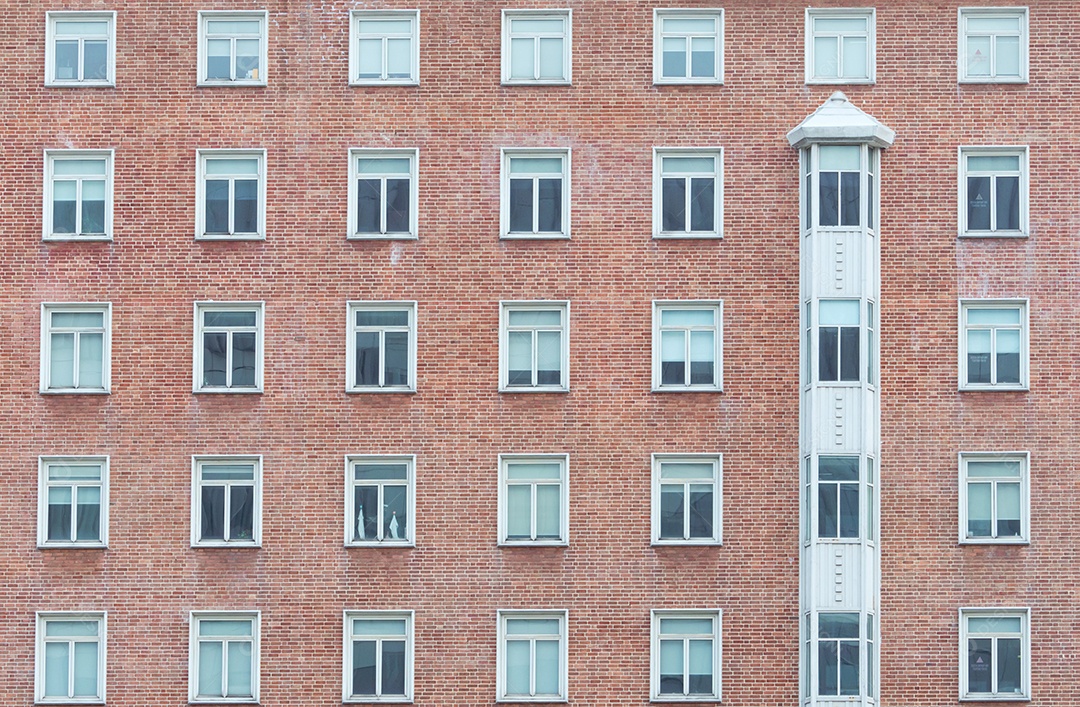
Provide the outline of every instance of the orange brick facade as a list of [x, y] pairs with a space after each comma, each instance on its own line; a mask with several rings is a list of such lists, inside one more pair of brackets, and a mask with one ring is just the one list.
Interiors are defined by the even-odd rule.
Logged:
[[[572, 8], [572, 84], [565, 87], [500, 84], [500, 5], [486, 0], [193, 2], [31, 1], [0, 7], [5, 163], [0, 213], [8, 234], [0, 244], [0, 307], [7, 335], [0, 351], [0, 533], [0, 704], [35, 704], [35, 612], [107, 612], [106, 704], [174, 706], [188, 703], [190, 611], [261, 611], [260, 703], [269, 707], [326, 706], [342, 702], [342, 611], [414, 611], [414, 704], [491, 706], [495, 701], [499, 610], [567, 610], [567, 701], [575, 706], [620, 707], [650, 703], [650, 611], [718, 608], [722, 613], [722, 703], [750, 707], [799, 704], [800, 170], [784, 135], [837, 90], [897, 133], [881, 157], [880, 705], [936, 707], [958, 703], [960, 607], [1030, 608], [1031, 706], [1080, 704], [1076, 533], [1080, 487], [1080, 375], [1073, 354], [1080, 314], [1078, 227], [1076, 2], [1032, 1], [1029, 6], [1030, 79], [1021, 85], [957, 84], [957, 2], [897, 1], [876, 6], [876, 84], [808, 86], [804, 80], [804, 2], [514, 1], [512, 8]], [[958, 452], [1030, 452], [1030, 545], [958, 545]], [[957, 392], [957, 302], [967, 298], [1029, 299], [1030, 390]], [[957, 153], [968, 145], [1028, 146], [1030, 235], [1021, 239], [958, 239]], [[193, 302], [264, 302], [264, 392], [252, 395], [192, 394]], [[344, 547], [344, 458], [360, 454], [415, 455], [415, 548]], [[108, 549], [37, 548], [38, 457], [109, 456]], [[568, 454], [569, 535], [566, 547], [505, 547], [497, 542], [499, 454]], [[42, 303], [111, 302], [111, 391], [106, 395], [42, 395], [39, 390]], [[723, 301], [723, 392], [664, 393], [651, 391], [653, 301]], [[234, 242], [194, 240], [196, 149], [265, 149], [266, 240]], [[722, 545], [673, 547], [651, 545], [652, 454], [722, 454]], [[43, 151], [113, 149], [113, 239], [109, 242], [42, 242]], [[262, 455], [262, 540], [259, 548], [191, 547], [192, 456]], [[397, 241], [346, 239], [349, 148], [418, 149], [418, 239]], [[345, 393], [346, 302], [416, 301], [416, 393]], [[504, 148], [563, 148], [571, 153], [569, 240], [500, 240], [500, 150]], [[500, 301], [569, 301], [569, 392], [526, 394], [499, 392]], [[723, 148], [723, 239], [653, 239], [653, 149]], [[44, 87], [45, 12], [116, 10], [115, 88]], [[724, 8], [723, 85], [653, 85], [653, 9]], [[420, 9], [418, 86], [349, 86], [349, 10]], [[267, 86], [196, 87], [199, 10], [268, 11]]]

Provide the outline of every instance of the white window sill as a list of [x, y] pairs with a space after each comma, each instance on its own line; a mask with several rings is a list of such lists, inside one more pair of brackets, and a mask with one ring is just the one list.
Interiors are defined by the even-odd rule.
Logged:
[[232, 540], [230, 541], [201, 541], [191, 544], [192, 549], [230, 549], [234, 548], [249, 549], [261, 549], [261, 542], [251, 541]]
[[52, 541], [54, 542], [38, 543], [37, 548], [40, 550], [101, 550], [107, 549], [107, 544], [100, 542], [66, 542]]
[[1030, 545], [1030, 539], [1019, 537], [964, 537], [958, 543], [963, 546], [997, 546], [1001, 545], [1014, 546], [1026, 546]]
[[189, 704], [210, 704], [214, 705], [221, 704], [259, 704], [259, 699], [252, 697], [233, 698], [225, 697], [197, 697], [189, 699]]
[[511, 233], [500, 234], [500, 240], [570, 240], [569, 234], [560, 232], [558, 233]]
[[498, 392], [511, 394], [524, 393], [530, 394], [533, 393], [569, 393], [568, 387], [516, 387], [501, 386]]
[[356, 241], [380, 241], [384, 240], [403, 241], [418, 240], [417, 234], [413, 233], [398, 233], [376, 234], [363, 234], [351, 233], [347, 235], [347, 240]]
[[341, 701], [345, 704], [411, 704], [414, 700], [409, 696], [394, 696], [390, 697], [374, 696], [351, 696]]
[[115, 81], [74, 81], [52, 80], [44, 82], [45, 87], [50, 88], [115, 88]]
[[260, 388], [194, 388], [192, 394], [262, 394], [263, 390]]
[[109, 234], [81, 235], [75, 234], [51, 234], [43, 236], [42, 240], [48, 242], [79, 242], [83, 241], [96, 242], [111, 242], [114, 238]]
[[[349, 82], [350, 87], [394, 86], [419, 86], [419, 80], [415, 79], [400, 79], [378, 80], [368, 80], [354, 79]], [[360, 700], [363, 701], [378, 701], [376, 700]]]
[[656, 704], [687, 703], [721, 703], [721, 698], [716, 695], [689, 695], [685, 696], [671, 695], [658, 695], [650, 698], [650, 703]]
[[658, 387], [654, 386], [650, 391], [654, 393], [723, 393], [722, 388], [717, 386], [701, 386], [697, 387], [683, 386], [682, 387], [668, 386]]
[[44, 389], [39, 391], [43, 395], [105, 395], [110, 394], [110, 390], [106, 388], [100, 389], [84, 389], [80, 388], [62, 389], [57, 388], [55, 389]]
[[561, 79], [545, 79], [530, 80], [516, 79], [503, 79], [501, 85], [506, 87], [515, 86], [568, 86], [572, 85], [571, 80]]
[[[982, 84], [1025, 84], [1029, 83], [1028, 77], [1008, 77], [1004, 78], [984, 77], [975, 77], [971, 78], [960, 78], [958, 81], [959, 84], [975, 85]], [[980, 700], [984, 698], [968, 698]]]
[[678, 233], [662, 232], [657, 233], [653, 233], [652, 238], [656, 240], [719, 240], [723, 238], [723, 234], [718, 232], [682, 232]]
[[653, 539], [651, 543], [651, 547], [722, 547], [722, 541], [718, 539], [697, 539], [681, 540]]
[[498, 546], [503, 547], [568, 547], [568, 541], [564, 540], [510, 540], [504, 539], [499, 541]]
[[1026, 695], [1011, 694], [1007, 695], [979, 694], [970, 694], [959, 697], [960, 702], [1027, 702], [1031, 700], [1030, 696]]
[[553, 696], [537, 696], [533, 697], [525, 696], [503, 696], [496, 699], [497, 704], [534, 703], [568, 703], [567, 697]]
[[381, 541], [373, 540], [371, 541], [350, 541], [345, 543], [345, 548], [375, 548], [384, 549], [415, 548], [415, 541], [411, 540], [383, 540]]
[[709, 78], [694, 79], [690, 78], [655, 78], [653, 82], [653, 86], [682, 85], [715, 85], [720, 86], [724, 84], [723, 79]]
[[1026, 384], [1020, 385], [994, 385], [990, 384], [970, 385], [961, 385], [958, 389], [959, 392], [1027, 392], [1029, 389]]
[[197, 87], [266, 87], [268, 84], [266, 80], [201, 80], [197, 83]]
[[348, 394], [416, 394], [416, 389], [412, 387], [388, 387], [360, 387], [346, 388], [345, 392]]
[[266, 234], [254, 233], [248, 234], [198, 234], [194, 237], [196, 241], [266, 241]]
[[872, 78], [847, 78], [842, 77], [838, 78], [811, 78], [804, 81], [808, 85], [873, 85], [877, 82]]
[[959, 233], [959, 237], [963, 239], [979, 239], [992, 238], [1021, 239], [1028, 238], [1029, 234], [1024, 231], [969, 231]]

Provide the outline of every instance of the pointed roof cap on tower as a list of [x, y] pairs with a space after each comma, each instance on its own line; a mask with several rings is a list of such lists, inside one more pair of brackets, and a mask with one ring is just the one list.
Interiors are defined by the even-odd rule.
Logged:
[[886, 148], [892, 144], [895, 138], [895, 132], [852, 104], [843, 92], [837, 91], [822, 105], [786, 135], [792, 147], [798, 149], [809, 143], [819, 143], [868, 144], [873, 147]]

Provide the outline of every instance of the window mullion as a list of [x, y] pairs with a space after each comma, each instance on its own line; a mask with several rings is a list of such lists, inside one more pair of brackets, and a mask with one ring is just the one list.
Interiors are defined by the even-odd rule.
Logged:
[[536, 638], [530, 638], [529, 640], [530, 656], [528, 669], [529, 669], [529, 696], [535, 696], [536, 692], [536, 686], [535, 688], [536, 678]]
[[70, 525], [68, 538], [72, 541], [77, 540], [77, 533], [78, 487], [74, 485], [70, 486], [71, 498]]
[[691, 329], [687, 328], [683, 329], [684, 345], [684, 359], [685, 363], [684, 372], [684, 385], [687, 386], [691, 385], [692, 378], [690, 373], [692, 361], [691, 358]]
[[534, 71], [533, 80], [540, 80], [541, 66], [541, 55], [540, 48], [541, 42], [540, 35], [537, 35], [531, 38], [534, 50], [533, 73]]
[[691, 536], [690, 531], [690, 515], [691, 511], [690, 500], [691, 482], [687, 482], [683, 484], [683, 505], [684, 515], [683, 540], [689, 540]]
[[233, 331], [230, 330], [226, 332], [226, 343], [225, 362], [226, 368], [225, 373], [226, 385], [227, 389], [232, 387], [232, 371], [233, 367], [232, 363], [233, 349]]
[[990, 671], [992, 683], [991, 693], [995, 695], [998, 693], [998, 651], [1000, 636], [994, 636], [991, 640], [991, 658]]
[[[534, 234], [539, 233], [539, 212], [540, 208], [539, 201], [539, 177], [532, 177], [532, 217], [533, 221], [532, 230]], [[537, 46], [540, 43], [536, 42]]]
[[380, 234], [386, 234], [387, 230], [387, 221], [388, 199], [387, 191], [388, 183], [388, 178], [385, 176], [379, 178], [380, 186], [380, 196], [379, 211], [380, 219], [379, 230]]
[[534, 482], [529, 483], [530, 499], [530, 539], [534, 541], [538, 539], [537, 530], [538, 500], [538, 484]]
[[530, 364], [531, 386], [538, 386], [539, 348], [539, 332], [536, 328], [531, 331], [531, 359]]
[[[691, 219], [691, 206], [693, 197], [692, 190], [692, 178], [688, 176], [684, 178], [684, 221], [683, 232], [692, 232]], [[688, 58], [689, 56], [689, 48], [688, 50]], [[687, 76], [691, 76], [688, 72]]]
[[382, 679], [383, 638], [375, 638], [375, 697], [382, 696]]
[[376, 486], [376, 496], [377, 500], [376, 517], [376, 539], [381, 542], [384, 538], [383, 532], [384, 524], [384, 518], [383, 509], [385, 501], [384, 499], [385, 495], [384, 492], [385, 486], [383, 481], [379, 481]]
[[386, 80], [388, 76], [388, 50], [389, 38], [383, 35], [380, 39], [381, 58], [380, 75], [380, 80]]
[[378, 384], [380, 388], [385, 386], [385, 357], [386, 345], [385, 341], [386, 329], [378, 329]]

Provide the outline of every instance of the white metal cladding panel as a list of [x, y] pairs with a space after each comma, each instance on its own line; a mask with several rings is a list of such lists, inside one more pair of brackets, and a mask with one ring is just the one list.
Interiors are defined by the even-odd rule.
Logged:
[[867, 595], [866, 576], [873, 573], [872, 549], [863, 542], [825, 542], [817, 541], [811, 544], [812, 563], [815, 567], [814, 588], [812, 603], [813, 609], [828, 611], [850, 611], [873, 610], [873, 603]]
[[871, 265], [868, 261], [868, 256], [874, 256], [875, 239], [858, 231], [818, 231], [803, 241], [808, 243], [812, 261], [810, 265], [810, 296], [824, 298], [857, 298], [873, 295], [874, 288], [869, 285], [873, 282]]
[[870, 436], [872, 426], [867, 424], [867, 415], [876, 414], [875, 406], [869, 403], [867, 391], [860, 385], [853, 386], [813, 387], [808, 397], [812, 400], [811, 409], [813, 432], [812, 449], [820, 453], [869, 453], [875, 451], [876, 443]]

